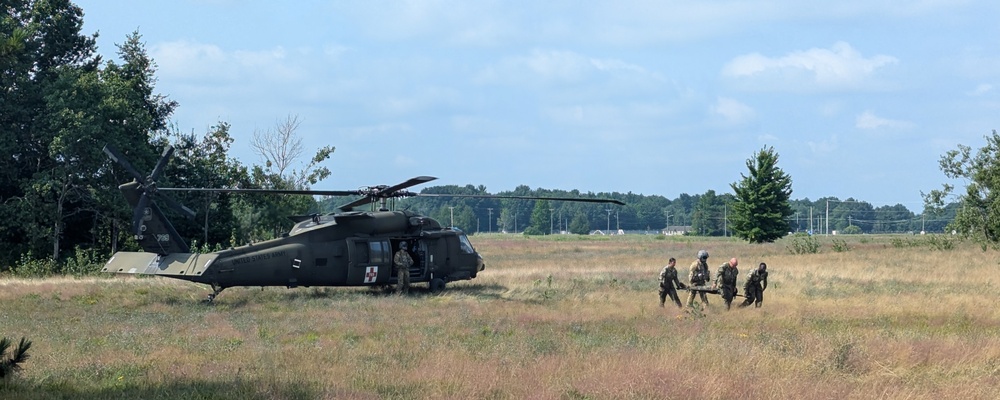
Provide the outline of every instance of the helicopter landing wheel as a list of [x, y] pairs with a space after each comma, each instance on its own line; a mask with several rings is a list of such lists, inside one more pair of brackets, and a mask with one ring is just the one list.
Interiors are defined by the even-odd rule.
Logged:
[[205, 302], [210, 304], [214, 302], [215, 297], [225, 289], [225, 287], [214, 284], [210, 285], [212, 286], [213, 292], [209, 294]]
[[446, 286], [446, 280], [439, 278], [433, 278], [429, 283], [429, 288], [431, 293], [436, 293], [444, 290]]

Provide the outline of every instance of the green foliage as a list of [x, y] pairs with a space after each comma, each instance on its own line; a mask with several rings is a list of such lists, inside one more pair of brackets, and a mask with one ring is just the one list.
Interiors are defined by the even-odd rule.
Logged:
[[529, 226], [529, 227], [525, 229], [522, 233], [523, 235], [530, 236], [536, 236], [545, 235], [546, 233], [533, 226]]
[[25, 277], [42, 277], [51, 275], [56, 273], [60, 270], [58, 263], [50, 258], [37, 259], [31, 251], [21, 255], [19, 262], [14, 266], [13, 270], [14, 276]]
[[723, 236], [727, 225], [724, 217], [726, 213], [727, 203], [732, 202], [733, 198], [730, 194], [719, 195], [713, 190], [709, 190], [704, 194], [699, 197], [691, 217], [692, 222], [691, 229], [691, 234], [702, 236]]
[[934, 250], [944, 251], [951, 250], [955, 249], [955, 240], [947, 236], [941, 235], [925, 235], [925, 241], [928, 247]]
[[845, 234], [858, 234], [862, 233], [861, 228], [856, 225], [850, 225], [840, 230], [840, 233]]
[[569, 231], [574, 234], [580, 235], [584, 235], [589, 234], [590, 230], [590, 223], [588, 218], [586, 214], [582, 212], [577, 212], [573, 217], [573, 218], [569, 225]]
[[[529, 228], [525, 230], [525, 234], [532, 235], [532, 234], [537, 235], [548, 234], [552, 225], [553, 210], [551, 209], [549, 201], [545, 200], [536, 200], [531, 215]], [[533, 233], [527, 233], [529, 229]]]
[[832, 242], [832, 247], [835, 252], [845, 252], [849, 250], [850, 249], [846, 241], [842, 239], [833, 239]]
[[789, 228], [787, 218], [793, 214], [789, 201], [791, 193], [791, 178], [777, 167], [778, 156], [772, 147], [765, 147], [748, 159], [746, 163], [750, 175], [741, 175], [742, 179], [738, 182], [730, 184], [737, 200], [732, 207], [731, 221], [732, 229], [735, 235], [752, 243], [772, 242], [787, 235]]
[[[28, 351], [33, 343], [22, 336], [16, 349], [11, 349], [12, 340], [4, 336], [0, 341], [0, 383], [6, 382], [2, 379], [10, 376], [21, 369], [23, 365], [30, 357]], [[8, 350], [11, 350], [9, 356], [8, 355]]]
[[913, 238], [906, 238], [894, 237], [890, 239], [890, 242], [893, 247], [898, 249], [905, 248], [911, 248], [926, 247], [933, 250], [943, 251], [952, 250], [954, 249], [956, 240], [944, 235], [922, 235], [921, 239]]
[[85, 249], [78, 246], [74, 249], [73, 256], [66, 260], [60, 273], [78, 276], [93, 274], [99, 272], [103, 267], [106, 258], [98, 251], [94, 249]]
[[814, 254], [819, 252], [820, 245], [814, 236], [804, 234], [795, 234], [790, 240], [786, 247], [790, 254], [802, 255], [803, 254]]
[[[986, 145], [974, 152], [970, 146], [959, 145], [958, 149], [949, 151], [939, 159], [939, 167], [949, 179], [961, 179], [966, 181], [965, 193], [958, 196], [959, 207], [955, 218], [948, 227], [979, 244], [984, 250], [989, 247], [1000, 250], [1000, 136], [995, 129], [991, 135], [985, 137]], [[955, 188], [949, 184], [944, 184], [942, 189], [923, 194], [926, 208], [938, 212], [944, 209], [946, 198], [950, 197]]]

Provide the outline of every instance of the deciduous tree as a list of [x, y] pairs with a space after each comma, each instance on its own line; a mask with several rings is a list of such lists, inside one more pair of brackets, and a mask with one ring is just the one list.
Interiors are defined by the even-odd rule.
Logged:
[[[939, 161], [940, 168], [948, 178], [961, 180], [965, 182], [964, 194], [957, 195], [958, 206], [955, 217], [948, 228], [978, 243], [985, 249], [989, 247], [1000, 250], [1000, 136], [994, 129], [991, 135], [986, 136], [986, 145], [974, 152], [970, 146], [958, 145], [957, 149], [946, 152]], [[942, 189], [931, 191], [923, 195], [926, 209], [940, 211], [946, 206], [945, 200], [952, 196], [955, 186], [945, 183]]]

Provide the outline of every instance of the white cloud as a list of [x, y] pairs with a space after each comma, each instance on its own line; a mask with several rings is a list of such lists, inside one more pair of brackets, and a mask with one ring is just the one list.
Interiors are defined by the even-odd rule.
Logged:
[[546, 50], [534, 50], [528, 55], [507, 58], [481, 72], [478, 77], [479, 82], [500, 83], [526, 83], [530, 84], [578, 82], [599, 77], [607, 79], [624, 79], [633, 81], [664, 82], [663, 78], [640, 66], [616, 59], [605, 59], [589, 57], [570, 51]]
[[907, 121], [887, 119], [876, 116], [872, 111], [866, 111], [858, 116], [857, 117], [855, 126], [860, 129], [873, 130], [882, 128], [899, 129], [908, 128], [913, 126], [913, 123]]
[[839, 147], [838, 139], [836, 134], [828, 139], [817, 141], [808, 141], [807, 145], [814, 154], [820, 154], [820, 155], [832, 153], [838, 149]]
[[[282, 47], [256, 51], [227, 51], [215, 45], [186, 41], [163, 42], [152, 47], [150, 54], [157, 62], [159, 74], [166, 78], [215, 82], [244, 82], [252, 79], [268, 81], [286, 81], [299, 79], [307, 75], [296, 64], [288, 52]], [[303, 49], [293, 54], [298, 55], [309, 50]]]
[[898, 62], [896, 58], [885, 55], [878, 55], [866, 58], [846, 42], [838, 42], [829, 49], [816, 48], [795, 52], [779, 57], [769, 57], [756, 53], [738, 56], [724, 66], [722, 73], [724, 77], [744, 82], [754, 87], [763, 89], [798, 90], [818, 89], [823, 90], [859, 89], [871, 83], [878, 70]]
[[758, 136], [758, 141], [764, 143], [776, 143], [780, 141], [780, 140], [777, 136], [770, 134], [763, 134]]
[[754, 109], [734, 99], [722, 97], [721, 96], [711, 108], [712, 112], [723, 117], [729, 123], [740, 124], [753, 119], [756, 115]]
[[994, 87], [990, 84], [982, 83], [984, 84], [979, 84], [976, 88], [971, 91], [967, 92], [968, 95], [973, 96], [979, 96], [984, 95], [993, 91]]

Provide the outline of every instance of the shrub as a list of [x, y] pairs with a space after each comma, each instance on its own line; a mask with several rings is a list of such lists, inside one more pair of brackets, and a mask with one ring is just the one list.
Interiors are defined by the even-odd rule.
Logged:
[[797, 234], [789, 240], [792, 242], [786, 247], [791, 254], [813, 254], [818, 253], [820, 246], [817, 240], [812, 236], [804, 234]]
[[99, 271], [103, 265], [103, 260], [99, 255], [97, 251], [93, 249], [84, 249], [77, 247], [74, 252], [73, 256], [67, 260], [62, 269], [62, 273], [73, 275], [84, 275], [93, 274]]
[[832, 242], [832, 246], [834, 251], [837, 252], [845, 252], [849, 250], [849, 247], [846, 241], [842, 239], [834, 239]]
[[926, 242], [929, 248], [940, 251], [953, 250], [955, 246], [954, 240], [946, 236], [936, 235], [926, 235]]
[[58, 263], [50, 258], [39, 259], [35, 259], [33, 253], [29, 251], [21, 256], [17, 264], [13, 269], [14, 276], [27, 277], [39, 277], [51, 275], [58, 272]]

